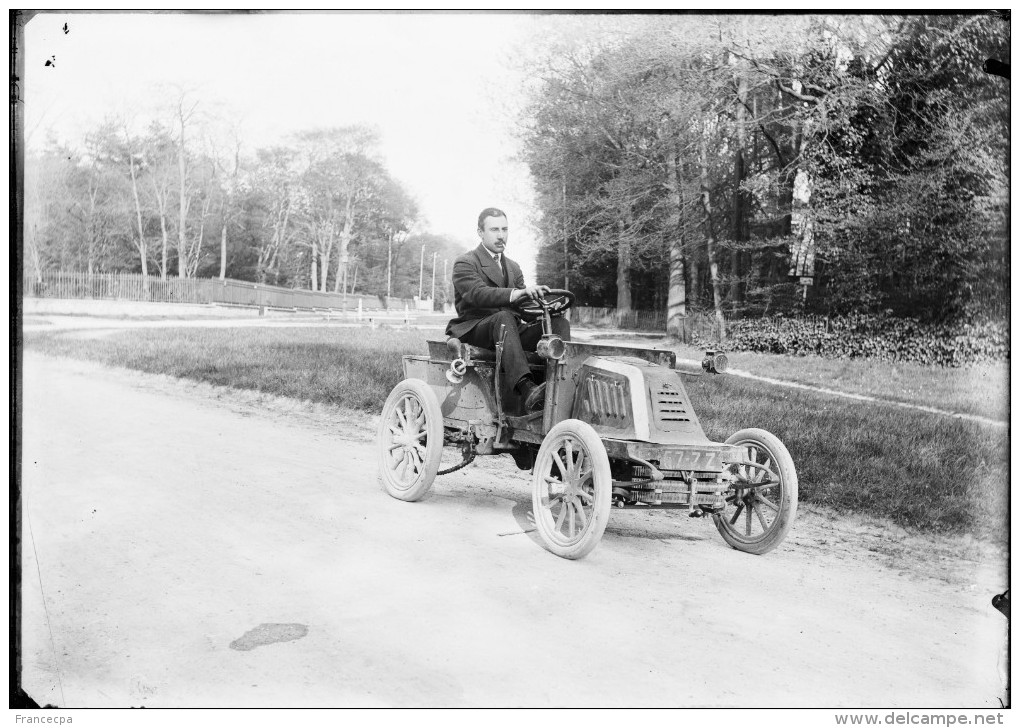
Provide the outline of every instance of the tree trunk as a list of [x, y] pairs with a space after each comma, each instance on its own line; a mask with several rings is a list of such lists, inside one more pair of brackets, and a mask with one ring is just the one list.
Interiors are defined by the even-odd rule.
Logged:
[[666, 330], [668, 335], [687, 341], [687, 296], [685, 276], [685, 215], [683, 186], [678, 155], [667, 155], [668, 168], [667, 173], [667, 185], [675, 198], [677, 219], [674, 236], [670, 244], [667, 298], [667, 311]]
[[178, 265], [179, 277], [186, 277], [189, 263], [187, 249], [187, 218], [190, 199], [187, 194], [187, 173], [185, 153], [185, 132], [186, 118], [184, 112], [182, 99], [177, 111], [181, 125], [178, 149], [179, 197], [178, 254]]
[[336, 278], [334, 292], [340, 291], [341, 279], [346, 287], [347, 273], [347, 269], [349, 262], [349, 248], [353, 233], [353, 195], [348, 195], [345, 207], [345, 211], [344, 224], [340, 234], [340, 242], [339, 259], [337, 265]]
[[161, 280], [165, 281], [167, 277], [168, 257], [168, 232], [166, 222], [166, 217], [162, 208], [160, 210], [160, 222], [162, 235], [161, 268], [160, 272], [161, 276]]
[[747, 194], [741, 186], [747, 175], [745, 155], [746, 143], [746, 109], [744, 105], [747, 93], [747, 79], [742, 70], [738, 69], [737, 94], [735, 105], [735, 145], [733, 185], [732, 228], [732, 238], [737, 244], [731, 252], [731, 276], [729, 297], [735, 307], [744, 301], [742, 280], [743, 270], [743, 260], [746, 256], [740, 244], [747, 240], [746, 223], [748, 203]]
[[95, 237], [94, 225], [91, 221], [87, 227], [86, 267], [88, 276], [91, 280], [94, 270], [94, 259]]
[[668, 335], [687, 341], [687, 322], [686, 299], [685, 270], [683, 250], [684, 246], [683, 239], [678, 235], [672, 242], [670, 249], [669, 281], [668, 285], [666, 330]]
[[147, 245], [145, 237], [140, 202], [137, 185], [137, 181], [134, 163], [132, 154], [129, 149], [129, 164], [138, 230], [138, 242], [137, 247], [139, 251], [141, 266], [141, 273], [143, 277], [143, 289], [148, 293]]
[[[180, 187], [179, 208], [178, 243], [178, 275], [182, 278], [186, 277], [186, 273], [188, 265], [187, 240], [187, 234], [186, 225], [188, 208], [190, 200], [187, 199], [184, 179], [182, 175]], [[183, 153], [180, 160], [180, 168], [183, 176], [184, 170]]]
[[259, 282], [264, 283], [269, 273], [275, 267], [280, 249], [284, 246], [287, 236], [287, 230], [289, 219], [289, 196], [280, 202], [280, 207], [274, 211], [273, 232], [268, 245], [263, 245], [259, 250], [259, 256], [256, 270]]
[[234, 161], [229, 191], [221, 200], [221, 221], [222, 225], [221, 234], [220, 261], [220, 279], [225, 280], [227, 260], [227, 230], [229, 223], [227, 209], [228, 205], [232, 206], [237, 196], [240, 162], [241, 142], [235, 131], [234, 141], [235, 145]]
[[[687, 255], [689, 270], [689, 282], [690, 288], [688, 300], [694, 303], [695, 309], [699, 311], [704, 299], [702, 258], [701, 253], [702, 243], [699, 237], [688, 232], [688, 246]], [[695, 199], [692, 203], [691, 213], [692, 217], [690, 226], [687, 230], [692, 231], [696, 229], [697, 224], [693, 218], [694, 214], [694, 206], [698, 205], [698, 192], [694, 191]], [[688, 174], [692, 176], [701, 173], [692, 171]]]
[[564, 278], [563, 288], [569, 291], [569, 238], [567, 230], [568, 228], [568, 223], [566, 199], [566, 177], [564, 173], [562, 185], [562, 212], [563, 216], [562, 225], [563, 264]]
[[98, 234], [96, 220], [96, 198], [98, 194], [98, 189], [90, 189], [90, 204], [86, 229], [87, 231], [87, 248], [86, 252], [87, 260], [87, 271], [90, 279], [94, 272], [94, 260]]
[[220, 280], [225, 280], [226, 266], [227, 230], [227, 225], [224, 219], [221, 229], [220, 263], [220, 272], [219, 276]]
[[328, 283], [329, 265], [335, 238], [335, 225], [332, 218], [320, 228], [320, 259], [321, 279], [318, 290], [324, 292], [328, 291]]
[[624, 220], [618, 220], [618, 229], [620, 234], [618, 239], [617, 274], [616, 282], [617, 288], [617, 297], [616, 308], [618, 313], [629, 313], [632, 309], [631, 280], [631, 248], [628, 236], [629, 232]]
[[314, 246], [310, 256], [310, 290], [314, 291], [318, 291], [317, 276], [317, 264]]
[[694, 302], [697, 311], [699, 309], [703, 297], [701, 281], [702, 275], [702, 269], [699, 257], [693, 253], [690, 259], [690, 287], [691, 291], [689, 299]]
[[167, 278], [168, 266], [168, 259], [169, 237], [167, 226], [167, 218], [166, 211], [168, 200], [168, 185], [161, 190], [154, 175], [151, 179], [160, 222], [161, 239], [160, 277], [164, 282]]
[[204, 241], [204, 228], [205, 224], [211, 204], [211, 199], [207, 197], [206, 201], [203, 203], [200, 221], [200, 225], [194, 248], [190, 250], [188, 255], [189, 261], [187, 271], [189, 277], [194, 277], [197, 273], [197, 269], [201, 255], [201, 251]]
[[220, 271], [219, 276], [220, 280], [225, 280], [227, 253], [226, 255], [227, 245], [227, 233], [228, 223], [226, 210], [227, 202], [225, 198], [221, 200], [221, 208], [220, 213], [221, 225], [220, 248]]
[[43, 281], [41, 271], [41, 260], [39, 246], [38, 222], [33, 221], [26, 226], [25, 240], [28, 253], [33, 266], [36, 282], [40, 285]]
[[722, 309], [722, 299], [721, 286], [718, 274], [718, 265], [715, 258], [714, 241], [708, 162], [707, 143], [703, 136], [702, 142], [701, 179], [702, 204], [705, 214], [705, 226], [706, 248], [709, 265], [715, 312], [720, 342], [725, 341], [725, 319]]

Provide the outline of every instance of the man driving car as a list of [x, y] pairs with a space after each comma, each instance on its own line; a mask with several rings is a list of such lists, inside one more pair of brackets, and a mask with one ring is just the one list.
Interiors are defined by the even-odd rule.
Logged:
[[[496, 208], [487, 208], [479, 214], [477, 231], [480, 242], [478, 247], [458, 257], [453, 265], [453, 280], [455, 291], [455, 305], [458, 316], [448, 323], [446, 334], [468, 344], [494, 350], [503, 324], [506, 330], [502, 359], [503, 380], [524, 398], [526, 412], [540, 411], [544, 404], [544, 383], [537, 385], [531, 375], [525, 352], [534, 351], [543, 333], [541, 320], [524, 324], [511, 306], [524, 298], [538, 300], [551, 289], [544, 285], [526, 286], [520, 265], [504, 256], [508, 238], [507, 214]], [[570, 322], [564, 317], [552, 317], [553, 332], [565, 341], [570, 341]]]

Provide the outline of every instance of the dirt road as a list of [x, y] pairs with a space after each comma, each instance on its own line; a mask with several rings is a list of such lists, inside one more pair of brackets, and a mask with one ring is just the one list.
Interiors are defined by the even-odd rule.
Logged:
[[543, 550], [531, 529], [528, 481], [508, 457], [490, 458], [438, 480], [431, 498], [416, 505], [395, 501], [376, 484], [370, 419], [27, 353], [24, 370], [23, 469], [23, 685], [36, 702], [68, 707], [183, 706], [696, 706], [999, 707], [1004, 692], [1006, 620], [988, 603], [1006, 584], [1004, 556], [970, 542], [921, 539], [882, 524], [804, 509], [785, 545], [763, 558], [728, 549], [710, 522], [668, 512], [615, 511], [601, 545], [585, 561], [564, 561]]

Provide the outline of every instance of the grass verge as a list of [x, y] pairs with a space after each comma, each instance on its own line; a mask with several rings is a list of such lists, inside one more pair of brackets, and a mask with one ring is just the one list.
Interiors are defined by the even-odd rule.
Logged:
[[[803, 384], [886, 399], [948, 411], [976, 415], [1000, 421], [1008, 421], [1009, 362], [996, 362], [957, 368], [926, 366], [909, 363], [894, 363], [863, 359], [831, 359], [745, 352], [726, 352], [731, 367], [761, 376], [787, 380]], [[657, 340], [644, 345], [668, 346], [682, 358], [701, 360], [704, 350], [684, 345], [665, 345]]]
[[425, 350], [424, 337], [412, 330], [325, 327], [321, 328], [250, 328], [170, 328], [123, 330], [99, 337], [80, 338], [57, 332], [28, 332], [25, 336], [26, 349], [208, 383], [373, 412], [378, 411], [394, 385], [402, 378], [401, 354]]
[[1009, 443], [1007, 429], [881, 404], [856, 402], [826, 394], [783, 388], [726, 376], [696, 378], [685, 383], [707, 435], [719, 441], [745, 426], [761, 427], [776, 434], [789, 449], [798, 470], [801, 502], [888, 518], [902, 526], [943, 533], [965, 533], [1004, 542], [1008, 534]]
[[[743, 427], [763, 427], [780, 437], [790, 450], [799, 473], [801, 501], [841, 510], [888, 518], [905, 527], [940, 533], [966, 533], [1004, 543], [1008, 535], [1008, 430], [881, 404], [864, 403], [821, 393], [791, 389], [733, 377], [683, 378], [708, 436], [719, 442]], [[401, 354], [425, 352], [424, 335], [412, 329], [324, 328], [245, 328], [223, 329], [171, 328], [118, 331], [99, 338], [75, 338], [59, 332], [30, 332], [24, 337], [27, 349], [219, 385], [376, 413], [394, 385], [402, 378]], [[826, 368], [792, 370], [774, 356], [771, 361], [751, 362], [784, 379], [820, 375]], [[945, 382], [943, 370], [919, 368], [911, 374], [918, 391], [935, 393]], [[852, 375], [857, 387], [863, 387], [867, 380], [863, 368]], [[735, 366], [754, 370], [737, 355]]]

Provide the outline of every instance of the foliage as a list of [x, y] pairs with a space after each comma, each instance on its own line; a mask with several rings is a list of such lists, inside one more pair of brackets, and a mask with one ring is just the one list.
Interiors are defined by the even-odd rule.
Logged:
[[[789, 317], [780, 315], [732, 321], [728, 323], [725, 349], [732, 351], [747, 351], [801, 356], [812, 355], [840, 359], [866, 358], [898, 362], [910, 362], [926, 365], [955, 367], [1008, 359], [1010, 351], [1009, 329], [1002, 321], [987, 321], [980, 323], [961, 323], [949, 326], [926, 323], [917, 320], [865, 314], [851, 314], [846, 316], [823, 317], [818, 316]], [[717, 340], [696, 336], [694, 344], [717, 345]]]
[[[450, 239], [413, 233], [419, 222], [416, 202], [380, 161], [378, 133], [363, 126], [305, 130], [268, 147], [247, 151], [236, 129], [229, 129], [182, 91], [162, 115], [144, 127], [131, 118], [111, 117], [87, 132], [79, 146], [52, 141], [26, 155], [26, 271], [30, 275], [56, 270], [153, 273], [158, 275], [217, 276], [315, 290], [402, 296], [418, 295], [420, 278], [428, 279], [421, 292], [430, 294], [432, 253], [439, 271], [463, 250]], [[436, 298], [445, 302], [446, 290], [440, 278]], [[422, 274], [420, 262], [422, 245], [429, 259]]]
[[1005, 219], [1008, 100], [996, 78], [980, 71], [984, 59], [1008, 51], [1008, 27], [998, 19], [987, 16], [913, 16], [900, 21], [881, 61], [859, 55], [847, 67], [859, 80], [862, 92], [838, 105], [822, 143], [812, 146], [808, 164], [813, 180], [812, 211], [816, 223], [818, 254], [825, 272], [820, 278], [820, 293], [828, 299], [823, 310], [834, 312], [891, 309], [897, 314], [935, 320], [964, 319], [990, 302], [983, 294], [1000, 294], [1009, 288], [1001, 271], [1005, 254]]
[[667, 300], [737, 317], [765, 313], [784, 302], [800, 276], [813, 276], [805, 309], [826, 314], [894, 312], [898, 316], [934, 321], [968, 320], [980, 313], [1002, 313], [1008, 290], [1008, 84], [980, 70], [985, 59], [1009, 57], [1009, 24], [994, 13], [965, 15], [859, 16], [678, 16], [631, 23], [627, 34], [582, 35], [535, 62], [531, 104], [520, 126], [525, 158], [536, 182], [544, 243], [539, 256], [539, 278], [561, 280], [565, 277], [588, 305], [664, 309]]

